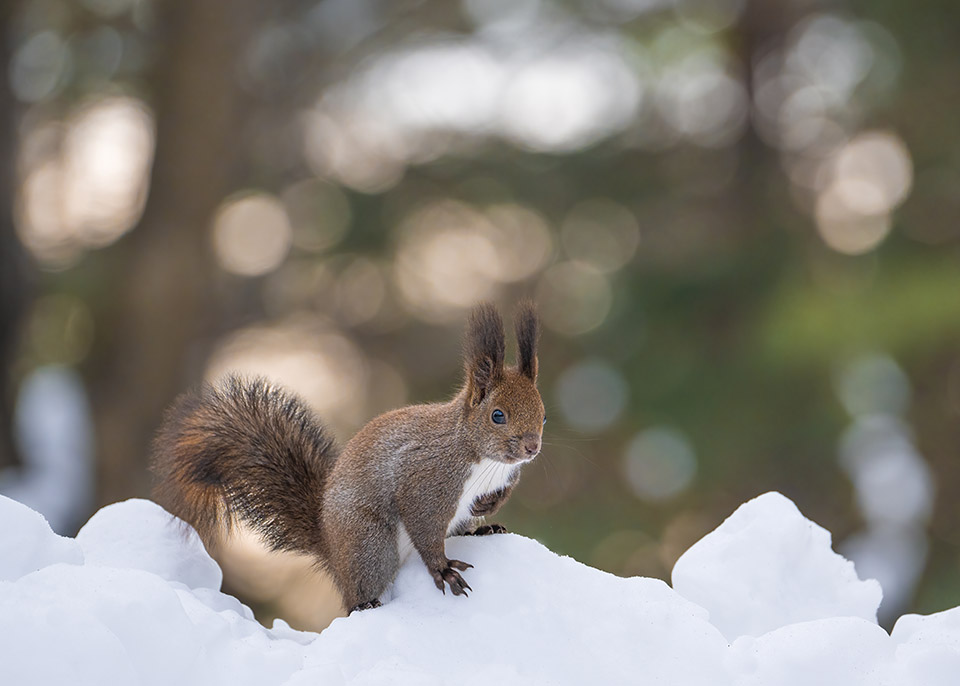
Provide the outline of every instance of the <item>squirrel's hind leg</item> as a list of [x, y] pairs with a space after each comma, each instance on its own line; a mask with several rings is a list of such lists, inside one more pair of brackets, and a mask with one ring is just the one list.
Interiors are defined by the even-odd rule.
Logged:
[[342, 521], [338, 529], [331, 532], [333, 544], [329, 564], [334, 581], [341, 593], [344, 606], [350, 611], [375, 608], [381, 605], [379, 598], [394, 579], [400, 566], [398, 552], [396, 527], [384, 522], [360, 516], [355, 514], [346, 527]]
[[351, 614], [355, 611], [359, 611], [381, 607], [383, 605], [379, 599], [375, 599], [367, 602], [360, 603], [352, 607], [348, 611], [348, 615]]

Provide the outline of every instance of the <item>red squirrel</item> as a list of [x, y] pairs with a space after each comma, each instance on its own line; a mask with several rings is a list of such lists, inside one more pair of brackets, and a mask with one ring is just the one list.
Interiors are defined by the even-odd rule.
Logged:
[[238, 519], [256, 531], [272, 549], [307, 553], [329, 571], [348, 611], [376, 608], [407, 554], [416, 549], [441, 592], [448, 585], [454, 595], [466, 595], [471, 588], [460, 574], [473, 565], [445, 557], [444, 539], [452, 535], [505, 533], [500, 524], [483, 524], [479, 518], [496, 513], [518, 483], [520, 467], [540, 453], [545, 411], [537, 386], [539, 319], [531, 302], [522, 302], [516, 312], [517, 365], [506, 367], [504, 325], [495, 307], [484, 302], [469, 315], [464, 348], [465, 382], [450, 402], [414, 405], [394, 410], [372, 419], [341, 449], [302, 399], [265, 381], [231, 376], [217, 386], [206, 385], [177, 399], [167, 413], [154, 443], [152, 468], [158, 478], [154, 498], [170, 512], [191, 524], [208, 546]]

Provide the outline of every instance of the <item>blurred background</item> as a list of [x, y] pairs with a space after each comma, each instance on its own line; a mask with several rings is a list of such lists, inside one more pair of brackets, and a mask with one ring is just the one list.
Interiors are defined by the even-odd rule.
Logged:
[[[540, 384], [549, 416], [543, 452], [497, 519], [557, 551], [617, 574], [668, 578], [676, 557], [746, 499], [775, 488], [833, 533], [836, 547], [884, 585], [883, 621], [907, 611], [934, 612], [960, 603], [960, 3], [849, 0], [50, 0], [6, 0], [0, 7], [0, 491], [41, 510], [59, 533], [72, 535], [98, 505], [149, 493], [148, 446], [165, 406], [186, 387], [234, 368], [264, 374], [302, 394], [344, 442], [373, 415], [406, 403], [447, 398], [460, 380], [460, 334], [468, 307], [491, 298], [509, 315], [519, 296], [535, 297], [543, 317]], [[242, 536], [219, 550], [229, 588], [254, 606], [264, 621], [280, 615], [299, 628], [320, 628], [340, 611], [336, 597], [302, 558], [266, 556], [254, 538]]]

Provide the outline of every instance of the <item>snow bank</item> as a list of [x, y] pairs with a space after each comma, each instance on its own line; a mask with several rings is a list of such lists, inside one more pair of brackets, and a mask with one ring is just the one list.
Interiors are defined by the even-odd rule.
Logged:
[[829, 533], [804, 519], [788, 499], [769, 493], [746, 504], [681, 558], [673, 573], [675, 590], [657, 579], [616, 577], [556, 555], [532, 540], [514, 535], [449, 539], [448, 555], [476, 565], [464, 575], [475, 590], [468, 599], [439, 594], [418, 558], [411, 559], [400, 572], [384, 607], [339, 619], [320, 634], [293, 631], [280, 620], [270, 630], [257, 623], [246, 606], [219, 591], [220, 571], [194, 535], [149, 501], [133, 500], [106, 507], [93, 517], [74, 540], [58, 537], [30, 508], [0, 497], [0, 684], [192, 685], [479, 684], [651, 684], [728, 686], [808, 686], [812, 684], [891, 686], [955, 684], [960, 668], [960, 608], [929, 616], [903, 616], [890, 636], [874, 622], [880, 595], [876, 582], [858, 580], [850, 564], [831, 551]]
[[840, 616], [860, 617], [875, 623], [882, 595], [879, 584], [874, 580], [860, 581], [852, 563], [832, 551], [830, 532], [803, 517], [793, 502], [778, 493], [766, 493], [740, 508], [709, 535], [692, 546], [676, 563], [672, 575], [673, 588], [680, 594], [708, 610], [712, 623], [731, 641], [742, 635], [758, 636], [788, 624]]
[[76, 541], [56, 535], [50, 528], [43, 516], [27, 507], [0, 495], [0, 582], [16, 580], [29, 573], [57, 563], [81, 565], [84, 560], [81, 548]]

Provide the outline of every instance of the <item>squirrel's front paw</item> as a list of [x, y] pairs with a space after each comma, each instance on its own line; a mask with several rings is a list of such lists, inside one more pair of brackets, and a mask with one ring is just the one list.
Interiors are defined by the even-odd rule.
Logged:
[[448, 560], [445, 568], [441, 569], [431, 570], [432, 575], [438, 588], [445, 594], [445, 582], [450, 585], [451, 590], [454, 595], [469, 595], [465, 592], [472, 589], [456, 570], [464, 571], [473, 567], [470, 564], [456, 560]]
[[468, 533], [467, 535], [472, 535], [479, 536], [508, 533], [508, 530], [503, 525], [496, 523], [491, 524], [485, 524]]
[[508, 496], [502, 489], [497, 491], [478, 497], [471, 506], [471, 515], [477, 517], [481, 517], [495, 514]]

